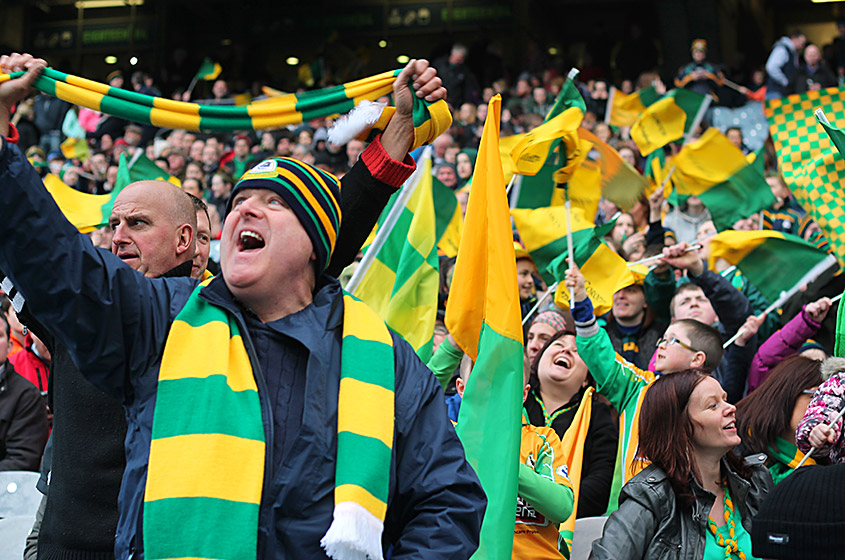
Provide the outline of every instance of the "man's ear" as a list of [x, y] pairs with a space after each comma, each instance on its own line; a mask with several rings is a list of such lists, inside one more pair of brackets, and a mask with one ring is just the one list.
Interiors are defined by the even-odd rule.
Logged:
[[694, 355], [690, 363], [690, 367], [691, 369], [703, 367], [706, 361], [706, 356], [704, 352], [698, 350]]
[[456, 390], [459, 395], [462, 399], [465, 388], [465, 384], [463, 380], [459, 376], [455, 381], [456, 386]]
[[196, 252], [194, 233], [193, 227], [190, 224], [184, 223], [177, 230], [177, 241], [176, 252], [179, 256], [188, 250], [192, 256]]

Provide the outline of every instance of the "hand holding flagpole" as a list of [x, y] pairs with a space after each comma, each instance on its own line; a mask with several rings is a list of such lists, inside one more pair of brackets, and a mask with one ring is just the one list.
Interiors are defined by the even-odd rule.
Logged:
[[[795, 469], [797, 469], [804, 465], [804, 464], [818, 448], [814, 446], [804, 456]], [[834, 426], [842, 417], [845, 412], [845, 407], [843, 407], [832, 420], [829, 424], [830, 426]]]

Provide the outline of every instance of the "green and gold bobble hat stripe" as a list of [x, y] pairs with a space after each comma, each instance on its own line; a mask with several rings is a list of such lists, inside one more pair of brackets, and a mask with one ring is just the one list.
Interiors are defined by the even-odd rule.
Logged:
[[233, 201], [239, 191], [246, 189], [269, 189], [279, 194], [290, 207], [299, 220], [311, 240], [317, 260], [317, 270], [322, 273], [327, 267], [337, 239], [341, 221], [341, 204], [340, 183], [336, 177], [306, 163], [290, 158], [272, 158], [263, 161], [245, 173], [243, 177], [236, 183], [227, 205], [227, 215], [232, 209]]

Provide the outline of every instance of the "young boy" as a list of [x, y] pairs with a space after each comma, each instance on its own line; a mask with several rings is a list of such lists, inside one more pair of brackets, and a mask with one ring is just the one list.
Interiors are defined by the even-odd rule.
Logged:
[[[577, 267], [571, 266], [566, 274], [566, 284], [575, 301], [573, 315], [576, 324], [577, 344], [579, 354], [587, 366], [596, 383], [596, 390], [607, 398], [620, 414], [620, 434], [615, 473], [610, 497], [608, 513], [617, 509], [619, 489], [644, 466], [639, 462], [635, 462], [638, 443], [638, 419], [641, 405], [646, 391], [655, 378], [656, 373], [638, 368], [614, 352], [608, 333], [599, 327], [593, 312], [592, 304], [587, 295], [583, 276]], [[658, 342], [655, 369], [663, 374], [694, 368], [710, 374], [719, 364], [722, 357], [722, 337], [716, 329], [695, 319], [679, 319], [670, 324]]]
[[[559, 536], [558, 525], [567, 519], [573, 511], [574, 496], [571, 482], [568, 477], [561, 442], [552, 428], [532, 426], [523, 413], [518, 484], [517, 508], [512, 559], [558, 560], [564, 557], [559, 548], [567, 546]], [[462, 397], [473, 364], [470, 358], [464, 354], [460, 366], [460, 376], [456, 381], [457, 392]], [[529, 366], [525, 357], [523, 377], [524, 384], [523, 403], [527, 397], [529, 389]]]

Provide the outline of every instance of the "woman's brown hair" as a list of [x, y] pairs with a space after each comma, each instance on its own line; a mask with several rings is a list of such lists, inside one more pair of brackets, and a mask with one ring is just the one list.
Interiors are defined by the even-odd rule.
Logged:
[[821, 362], [800, 356], [793, 356], [779, 363], [760, 386], [737, 404], [736, 416], [738, 433], [743, 441], [743, 448], [749, 453], [769, 453], [769, 447], [777, 448], [777, 439], [789, 428], [795, 403], [803, 391], [817, 387], [822, 383], [821, 370]]
[[[693, 476], [700, 481], [700, 475], [696, 470], [693, 454], [693, 441], [694, 427], [687, 410], [690, 398], [697, 385], [710, 376], [698, 370], [685, 370], [679, 372], [663, 375], [649, 387], [644, 398], [639, 418], [639, 445], [637, 454], [641, 461], [648, 460], [665, 472], [679, 501], [686, 506], [694, 503], [694, 496], [691, 484]], [[731, 469], [747, 480], [750, 476], [750, 472], [739, 457], [731, 451], [725, 457]]]

